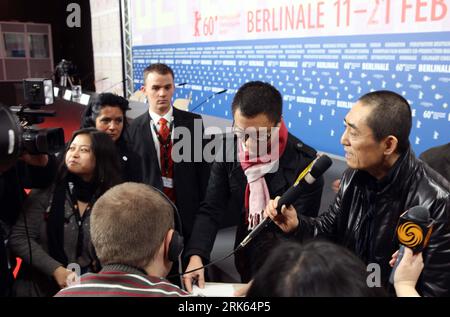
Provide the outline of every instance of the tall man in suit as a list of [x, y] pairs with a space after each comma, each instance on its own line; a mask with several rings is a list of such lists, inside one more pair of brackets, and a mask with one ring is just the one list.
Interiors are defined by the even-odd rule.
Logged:
[[146, 96], [149, 106], [149, 110], [134, 120], [130, 127], [129, 135], [135, 151], [142, 157], [143, 182], [160, 189], [174, 202], [179, 210], [183, 224], [182, 232], [185, 240], [189, 240], [192, 230], [195, 215], [204, 196], [209, 176], [209, 167], [201, 154], [203, 150], [203, 122], [201, 116], [174, 108], [172, 104], [172, 97], [175, 91], [173, 70], [165, 64], [157, 63], [149, 66], [144, 70], [144, 84], [141, 89]]

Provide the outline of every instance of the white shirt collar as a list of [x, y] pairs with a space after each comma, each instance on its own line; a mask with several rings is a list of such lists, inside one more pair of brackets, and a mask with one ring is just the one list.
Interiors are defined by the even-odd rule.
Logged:
[[173, 107], [171, 106], [168, 112], [162, 116], [154, 112], [149, 109], [149, 114], [153, 122], [157, 125], [159, 124], [159, 120], [162, 118], [166, 119], [169, 124], [172, 121], [173, 117]]

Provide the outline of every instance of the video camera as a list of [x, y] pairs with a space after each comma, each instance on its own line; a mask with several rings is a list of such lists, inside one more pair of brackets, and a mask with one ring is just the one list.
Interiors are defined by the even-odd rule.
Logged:
[[[51, 79], [30, 78], [23, 80], [23, 85], [25, 104], [15, 107], [0, 106], [0, 171], [5, 170], [12, 166], [16, 161], [18, 157], [24, 153], [33, 154], [53, 154], [59, 152], [64, 146], [64, 132], [62, 128], [35, 129], [32, 125], [44, 122], [44, 117], [55, 116], [55, 111], [51, 111], [41, 110], [41, 107], [54, 103], [53, 87], [53, 83]], [[14, 117], [13, 113], [17, 114]]]

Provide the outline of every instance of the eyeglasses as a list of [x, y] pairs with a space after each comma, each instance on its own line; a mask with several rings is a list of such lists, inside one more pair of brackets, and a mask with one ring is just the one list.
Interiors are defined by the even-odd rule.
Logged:
[[268, 141], [271, 137], [271, 129], [273, 128], [249, 128], [245, 129], [245, 130], [236, 126], [233, 126], [233, 132], [237, 137], [245, 142], [250, 138], [253, 141], [260, 142], [264, 142]]

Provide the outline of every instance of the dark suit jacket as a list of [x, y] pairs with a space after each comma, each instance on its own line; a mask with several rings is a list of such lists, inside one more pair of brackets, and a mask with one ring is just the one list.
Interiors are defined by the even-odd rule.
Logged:
[[420, 155], [420, 159], [426, 163], [437, 172], [441, 175], [450, 183], [450, 142], [441, 146], [434, 147], [427, 150]]
[[[174, 142], [173, 153], [177, 152], [181, 145], [186, 145], [182, 153], [184, 158], [188, 158], [180, 162], [174, 162], [174, 185], [176, 200], [176, 205], [179, 211], [183, 225], [183, 235], [185, 240], [189, 240], [192, 230], [194, 218], [204, 197], [209, 176], [209, 165], [203, 161], [202, 156], [198, 154], [203, 152], [203, 135], [204, 129], [201, 116], [196, 114], [173, 108], [174, 126]], [[163, 186], [161, 174], [156, 150], [152, 135], [150, 123], [151, 118], [148, 112], [134, 119], [128, 131], [131, 144], [135, 152], [141, 155], [143, 176], [142, 182], [162, 190]], [[195, 162], [194, 158], [200, 158], [201, 162]], [[194, 120], [198, 120], [196, 125], [194, 130]], [[176, 135], [179, 130], [181, 135]], [[190, 137], [186, 134], [190, 132]]]
[[141, 157], [137, 153], [132, 150], [128, 144], [119, 140], [116, 143], [116, 147], [118, 152], [119, 158], [122, 174], [122, 181], [127, 182], [133, 182], [142, 183], [142, 178], [143, 176], [141, 164], [142, 166]]

